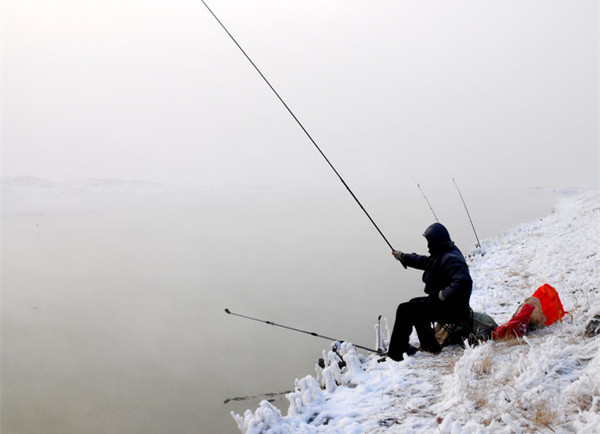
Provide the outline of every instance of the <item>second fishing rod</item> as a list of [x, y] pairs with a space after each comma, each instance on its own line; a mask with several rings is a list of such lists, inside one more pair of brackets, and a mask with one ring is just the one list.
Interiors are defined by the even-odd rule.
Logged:
[[288, 112], [293, 118], [308, 138], [321, 155], [356, 202], [391, 250], [395, 250], [378, 226], [335, 167], [311, 135], [281, 96], [251, 58], [238, 42], [221, 21], [204, 0], [200, 0], [206, 8], [250, 63], [279, 100]]
[[[481, 246], [478, 235], [475, 228], [474, 224], [462, 193], [456, 181], [452, 175], [448, 171], [448, 173], [452, 180], [459, 194], [467, 215], [475, 236], [477, 242], [476, 245], [477, 248], [480, 248]], [[418, 182], [413, 179], [418, 188], [430, 209], [435, 219], [439, 224], [439, 220], [430, 202], [425, 193]]]
[[[330, 337], [319, 334], [315, 332], [308, 331], [285, 325], [276, 323], [272, 321], [261, 319], [256, 318], [242, 314], [232, 312], [229, 308], [225, 308], [225, 311], [227, 314], [243, 318], [250, 320], [255, 321], [282, 328], [296, 332], [303, 333], [315, 337], [325, 339], [329, 341], [334, 341], [343, 342], [343, 340]], [[370, 352], [377, 353], [384, 353], [379, 347], [380, 341], [378, 338], [378, 349], [374, 349], [364, 346], [356, 344], [353, 344], [354, 347], [366, 350]], [[380, 321], [381, 318], [381, 314], [377, 320]]]

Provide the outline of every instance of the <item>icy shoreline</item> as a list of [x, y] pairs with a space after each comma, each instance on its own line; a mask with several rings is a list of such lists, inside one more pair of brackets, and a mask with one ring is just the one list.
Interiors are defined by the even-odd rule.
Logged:
[[574, 317], [527, 335], [524, 339], [506, 342], [489, 342], [464, 350], [458, 346], [448, 347], [438, 356], [420, 353], [401, 362], [376, 363], [378, 356], [358, 354], [350, 343], [343, 344], [339, 353], [347, 364], [341, 370], [338, 366], [338, 355], [325, 350], [326, 369], [317, 368], [317, 374], [295, 381], [295, 391], [287, 395], [290, 405], [286, 416], [265, 400], [254, 413], [248, 409], [243, 416], [231, 413], [243, 433], [334, 432], [441, 432], [456, 433], [545, 431], [595, 433], [600, 425], [600, 336], [583, 337], [584, 329], [594, 315], [600, 313], [600, 258], [598, 254], [600, 218], [600, 193], [595, 190], [567, 196], [559, 201], [553, 213], [544, 218], [517, 226], [492, 239], [484, 241], [482, 249], [471, 252], [469, 263], [475, 284], [471, 302], [473, 310], [488, 313], [500, 324], [508, 320], [518, 305], [545, 282], [557, 288], [564, 307]]

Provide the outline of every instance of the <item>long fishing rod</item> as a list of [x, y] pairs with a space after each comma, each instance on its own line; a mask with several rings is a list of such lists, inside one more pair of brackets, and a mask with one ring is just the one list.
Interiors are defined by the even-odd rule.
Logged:
[[[317, 333], [299, 329], [292, 327], [275, 323], [271, 321], [263, 320], [240, 314], [232, 312], [227, 308], [225, 308], [225, 312], [228, 314], [259, 322], [274, 326], [283, 328], [317, 337], [331, 341], [341, 341], [341, 340], [317, 334]], [[374, 353], [378, 353], [378, 351], [361, 345], [353, 344], [355, 347], [363, 349]]]
[[461, 199], [465, 209], [471, 225], [475, 235], [477, 242], [476, 248], [477, 247], [481, 247], [480, 242], [476, 231], [467, 206], [460, 189], [453, 176], [449, 174], [453, 182], [456, 187]]
[[200, 0], [206, 8], [235, 44], [273, 92], [302, 130], [322, 156], [365, 214], [382, 237], [391, 250], [394, 251], [394, 249], [383, 233], [355, 195], [336, 169], [297, 117], [269, 81], [229, 31], [207, 4], [204, 0]]
[[428, 199], [421, 187], [419, 183], [415, 180], [413, 178], [413, 180], [417, 186], [424, 198], [434, 216], [437, 222], [439, 223], [439, 220]]
[[293, 392], [292, 390], [287, 390], [289, 391], [263, 393], [254, 395], [234, 397], [232, 398], [228, 398], [224, 400], [224, 404], [234, 401], [244, 401], [252, 399], [263, 398], [269, 398], [270, 400]]

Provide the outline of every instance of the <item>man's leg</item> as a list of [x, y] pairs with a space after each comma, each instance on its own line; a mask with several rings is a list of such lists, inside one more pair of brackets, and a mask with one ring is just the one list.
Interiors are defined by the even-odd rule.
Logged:
[[422, 350], [430, 352], [437, 353], [441, 351], [441, 347], [437, 341], [431, 323], [433, 322], [446, 321], [456, 316], [456, 312], [462, 312], [462, 310], [443, 302], [431, 299], [427, 297], [419, 297], [399, 305], [397, 310], [395, 322], [388, 353], [389, 357], [395, 360], [402, 360], [402, 354], [406, 352], [409, 348], [409, 339], [413, 326], [415, 327]]
[[446, 302], [442, 302], [434, 299], [424, 298], [421, 302], [422, 306], [419, 310], [421, 315], [414, 324], [419, 340], [421, 349], [428, 352], [437, 353], [441, 352], [441, 347], [438, 342], [431, 324], [433, 322], [450, 323], [454, 323], [462, 319], [466, 310], [463, 306], [450, 304]]
[[420, 345], [421, 350], [437, 354], [441, 351], [441, 347], [435, 337], [434, 331], [431, 325], [432, 319], [424, 319], [418, 320], [415, 324], [415, 328], [419, 339]]
[[423, 306], [425, 306], [424, 300], [426, 301], [427, 297], [414, 298], [408, 302], [400, 304], [397, 309], [395, 321], [388, 351], [388, 356], [394, 360], [398, 361], [403, 359], [402, 354], [406, 352], [409, 348], [409, 338], [412, 331], [412, 327], [416, 324], [423, 315]]

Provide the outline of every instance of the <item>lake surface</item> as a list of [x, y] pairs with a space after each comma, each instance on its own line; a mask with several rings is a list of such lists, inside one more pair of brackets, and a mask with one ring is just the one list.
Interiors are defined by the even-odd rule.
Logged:
[[[2, 433], [234, 433], [239, 431], [229, 412], [256, 408], [262, 396], [238, 402], [227, 399], [293, 390], [293, 380], [314, 373], [314, 365], [330, 342], [225, 314], [224, 309], [373, 347], [375, 343], [374, 324], [381, 313], [392, 327], [396, 304], [423, 293], [419, 271], [406, 271], [391, 257], [389, 248], [348, 194], [338, 189], [308, 193], [288, 189], [256, 188], [172, 189], [152, 186], [110, 183], [67, 186], [30, 181], [4, 183], [2, 202]], [[367, 192], [360, 199], [396, 249], [426, 253], [422, 232], [434, 219], [417, 188], [403, 196], [393, 191]], [[555, 201], [555, 194], [543, 189], [499, 190], [474, 193], [466, 198], [480, 239], [492, 236], [515, 224], [546, 215]], [[476, 241], [457, 193], [448, 190], [431, 192], [432, 205], [465, 255], [471, 251]], [[288, 402], [282, 397], [275, 402], [285, 413]]]

